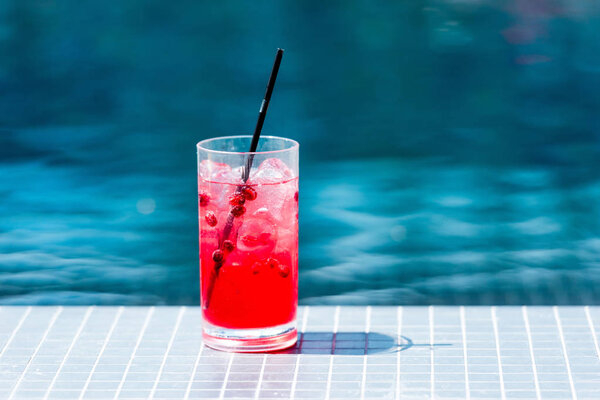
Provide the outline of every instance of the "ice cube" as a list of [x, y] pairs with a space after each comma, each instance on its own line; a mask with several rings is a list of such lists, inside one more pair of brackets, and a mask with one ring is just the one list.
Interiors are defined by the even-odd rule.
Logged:
[[207, 180], [211, 180], [217, 176], [221, 176], [229, 174], [231, 171], [231, 167], [224, 163], [217, 163], [207, 159], [202, 161], [199, 166], [199, 173], [201, 177]]
[[238, 167], [231, 170], [231, 179], [230, 183], [242, 184], [243, 183], [242, 179], [244, 171], [244, 167], [242, 165]]
[[255, 200], [245, 203], [250, 207], [257, 210], [261, 209], [268, 213], [278, 225], [286, 226], [294, 221], [297, 210], [297, 203], [295, 200], [295, 194], [297, 190], [297, 179], [291, 179], [283, 183], [273, 184], [271, 183], [254, 186], [257, 192], [257, 196]]
[[277, 230], [275, 224], [267, 210], [261, 208], [251, 215], [247, 216], [238, 229], [238, 235], [237, 246], [240, 251], [252, 252], [253, 254], [267, 257], [275, 246], [277, 241]]
[[251, 174], [251, 182], [255, 184], [274, 183], [281, 183], [294, 178], [294, 174], [282, 160], [275, 158], [268, 158], [262, 162], [258, 168]]
[[209, 160], [203, 160], [200, 164], [199, 169], [199, 173], [201, 177], [205, 180], [220, 183], [240, 183], [241, 179], [241, 172], [238, 170], [232, 170], [228, 164], [223, 163], [219, 163]]

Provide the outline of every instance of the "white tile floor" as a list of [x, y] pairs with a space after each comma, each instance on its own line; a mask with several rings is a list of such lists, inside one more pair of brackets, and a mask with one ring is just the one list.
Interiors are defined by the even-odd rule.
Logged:
[[231, 354], [214, 351], [202, 345], [200, 308], [194, 307], [0, 307], [0, 399], [19, 399], [205, 398], [378, 399], [437, 398], [444, 399], [517, 398], [546, 399], [600, 399], [600, 307], [300, 307], [298, 319], [301, 339], [295, 348], [275, 354]]

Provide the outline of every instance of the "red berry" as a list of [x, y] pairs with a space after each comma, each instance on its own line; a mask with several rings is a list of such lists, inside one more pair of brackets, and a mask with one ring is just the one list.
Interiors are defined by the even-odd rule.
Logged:
[[217, 225], [217, 219], [214, 213], [210, 211], [206, 213], [205, 218], [205, 219], [209, 226], [213, 227]]
[[295, 192], [294, 198], [297, 203], [299, 198], [299, 193], [297, 192]]
[[210, 197], [209, 196], [209, 195], [203, 192], [202, 192], [198, 194], [200, 207], [204, 207], [208, 205]]
[[235, 217], [239, 217], [243, 215], [244, 214], [246, 210], [244, 206], [240, 205], [235, 205], [237, 206], [232, 207], [230, 211], [233, 216]]
[[229, 240], [225, 240], [222, 245], [223, 250], [227, 252], [232, 252], [235, 248], [235, 246], [233, 242]]
[[271, 257], [267, 259], [267, 266], [268, 264], [271, 269], [276, 268], [280, 265], [278, 260], [274, 258]]
[[230, 198], [229, 203], [232, 205], [236, 206], [240, 206], [244, 204], [246, 199], [243, 194], [233, 194]]
[[256, 262], [252, 265], [251, 270], [252, 274], [255, 275], [259, 273], [263, 266], [263, 264], [259, 262]]
[[290, 267], [287, 265], [279, 265], [279, 269], [278, 271], [280, 276], [284, 278], [285, 278], [289, 275], [290, 271]]
[[245, 186], [242, 190], [242, 193], [246, 200], [251, 201], [256, 199], [257, 197], [257, 193], [255, 189], [249, 186]]
[[212, 255], [212, 258], [214, 262], [219, 263], [223, 261], [224, 257], [224, 253], [220, 250], [218, 250], [218, 249], [214, 251]]

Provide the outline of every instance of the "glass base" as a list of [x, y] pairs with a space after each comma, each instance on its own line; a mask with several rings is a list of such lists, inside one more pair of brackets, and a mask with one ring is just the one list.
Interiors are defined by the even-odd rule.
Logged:
[[205, 321], [203, 328], [203, 338], [204, 344], [214, 349], [229, 352], [267, 352], [284, 349], [293, 346], [297, 340], [297, 333], [295, 321], [288, 324], [268, 328], [250, 329], [229, 329], [216, 327], [210, 324]]

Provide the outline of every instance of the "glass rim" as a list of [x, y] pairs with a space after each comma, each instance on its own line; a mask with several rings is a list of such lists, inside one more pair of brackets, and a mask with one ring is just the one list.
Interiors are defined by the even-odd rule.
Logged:
[[260, 151], [253, 152], [245, 151], [233, 151], [215, 150], [204, 147], [207, 143], [219, 140], [245, 138], [252, 139], [253, 135], [234, 135], [230, 136], [222, 136], [205, 139], [196, 144], [197, 150], [209, 153], [216, 154], [242, 155], [251, 154], [257, 155], [260, 154], [268, 154], [283, 153], [299, 149], [299, 143], [292, 139], [278, 136], [266, 135], [261, 135], [260, 138], [278, 139], [290, 143], [290, 147], [278, 150]]

